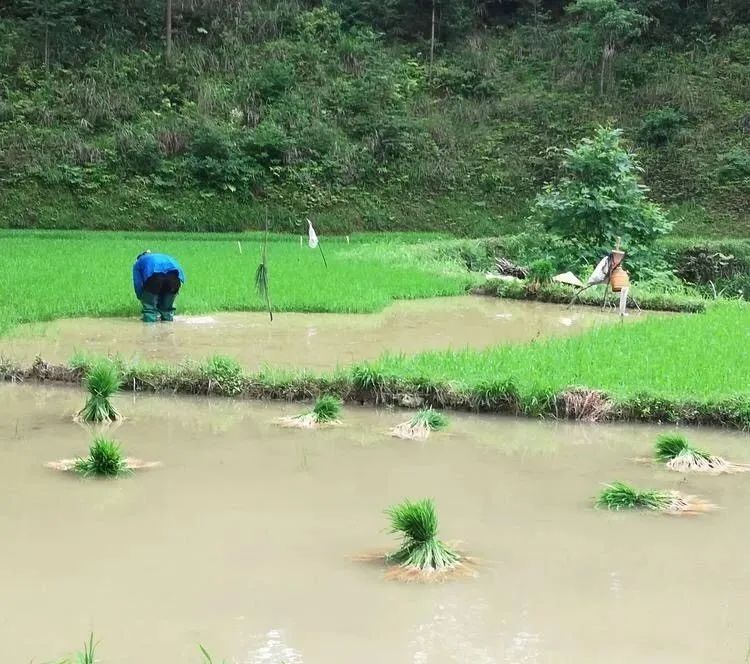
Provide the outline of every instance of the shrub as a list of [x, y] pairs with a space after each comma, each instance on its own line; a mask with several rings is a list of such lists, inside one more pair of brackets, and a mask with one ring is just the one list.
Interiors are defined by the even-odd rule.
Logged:
[[664, 108], [648, 112], [644, 117], [639, 130], [638, 135], [640, 140], [648, 144], [656, 146], [663, 146], [677, 139], [681, 134], [687, 121], [686, 115], [680, 111], [673, 108]]
[[142, 130], [135, 130], [126, 126], [115, 136], [116, 152], [118, 161], [128, 173], [143, 175], [150, 175], [158, 170], [162, 159], [159, 143], [150, 132]]
[[639, 166], [634, 155], [626, 150], [621, 143], [622, 130], [599, 127], [592, 138], [584, 138], [575, 148], [566, 149], [562, 176], [556, 185], [548, 185], [536, 200], [535, 211], [547, 225], [549, 229], [558, 233], [572, 245], [580, 248], [582, 254], [594, 261], [610, 251], [620, 236], [632, 258], [653, 244], [655, 240], [669, 231], [672, 225], [659, 206], [649, 201], [646, 196], [648, 189], [638, 181]]
[[720, 182], [726, 184], [741, 184], [750, 185], [750, 151], [737, 147], [719, 156], [719, 165], [716, 172]]

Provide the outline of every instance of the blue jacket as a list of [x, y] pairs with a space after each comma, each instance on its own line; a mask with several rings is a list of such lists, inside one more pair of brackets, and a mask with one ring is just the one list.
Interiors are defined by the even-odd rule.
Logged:
[[140, 257], [133, 265], [133, 284], [136, 296], [140, 299], [143, 291], [143, 287], [146, 281], [154, 274], [163, 274], [176, 271], [181, 283], [185, 283], [185, 276], [183, 271], [175, 259], [165, 254], [153, 253], [147, 253]]

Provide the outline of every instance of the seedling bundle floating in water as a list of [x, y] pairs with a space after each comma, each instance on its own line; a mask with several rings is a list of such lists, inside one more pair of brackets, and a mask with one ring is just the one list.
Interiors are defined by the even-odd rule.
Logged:
[[84, 477], [118, 477], [131, 474], [135, 470], [155, 467], [161, 464], [157, 462], [146, 462], [135, 458], [124, 457], [120, 445], [115, 441], [101, 436], [94, 439], [90, 447], [88, 456], [84, 458], [66, 459], [46, 464], [50, 468], [63, 471], [73, 471]]
[[596, 507], [615, 511], [626, 510], [645, 510], [676, 514], [696, 514], [714, 510], [715, 506], [700, 498], [675, 491], [645, 490], [639, 490], [627, 484], [620, 482], [614, 482], [605, 486], [596, 501]]
[[342, 403], [338, 398], [328, 395], [324, 395], [317, 400], [312, 410], [296, 416], [286, 417], [280, 420], [281, 425], [286, 427], [310, 429], [328, 425], [328, 426], [340, 424], [339, 416], [341, 411]]
[[438, 539], [438, 520], [433, 502], [429, 498], [414, 502], [407, 500], [387, 510], [392, 533], [402, 535], [401, 548], [385, 557], [386, 563], [392, 566], [388, 574], [390, 578], [406, 581], [440, 581], [457, 576], [473, 576], [475, 572], [468, 560], [452, 548]]
[[121, 380], [118, 370], [112, 363], [102, 362], [92, 367], [84, 381], [84, 385], [89, 394], [88, 400], [82, 409], [75, 416], [76, 421], [87, 423], [107, 423], [120, 420], [122, 417], [111, 401], [111, 398], [119, 392], [121, 385]]
[[746, 472], [750, 470], [750, 465], [744, 464], [736, 464], [691, 445], [685, 436], [675, 433], [660, 435], [657, 439], [655, 450], [655, 459], [664, 464], [671, 470], [682, 472], [731, 473]]
[[431, 432], [446, 428], [448, 424], [448, 420], [446, 416], [441, 413], [430, 408], [420, 410], [409, 420], [399, 424], [391, 429], [391, 435], [402, 439], [423, 440], [427, 438]]

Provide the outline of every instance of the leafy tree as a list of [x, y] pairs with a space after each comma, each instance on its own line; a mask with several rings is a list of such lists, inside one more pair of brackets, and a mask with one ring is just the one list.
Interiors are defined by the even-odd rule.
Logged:
[[77, 3], [72, 0], [21, 0], [20, 5], [21, 10], [27, 12], [27, 21], [32, 32], [43, 46], [43, 62], [46, 69], [50, 66], [50, 47], [52, 39], [75, 27], [75, 19], [72, 13]]
[[600, 94], [604, 93], [607, 72], [611, 72], [617, 49], [630, 39], [639, 36], [650, 19], [633, 9], [625, 7], [617, 0], [577, 0], [566, 10], [571, 14], [579, 17], [579, 22], [573, 29], [574, 34], [582, 40], [592, 51], [600, 53]]
[[557, 185], [548, 185], [536, 199], [535, 210], [544, 220], [548, 228], [576, 246], [589, 259], [595, 258], [612, 249], [618, 237], [622, 238], [626, 248], [632, 254], [648, 248], [658, 238], [671, 230], [672, 223], [668, 221], [660, 207], [647, 199], [648, 189], [637, 179], [640, 168], [633, 154], [626, 150], [621, 143], [622, 130], [599, 127], [592, 138], [585, 138], [573, 148], [564, 150], [563, 173]]

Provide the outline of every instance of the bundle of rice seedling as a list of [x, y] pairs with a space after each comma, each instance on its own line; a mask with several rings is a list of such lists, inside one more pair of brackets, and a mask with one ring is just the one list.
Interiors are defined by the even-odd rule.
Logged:
[[122, 419], [120, 414], [110, 400], [112, 396], [118, 393], [121, 386], [121, 381], [118, 370], [112, 363], [102, 362], [93, 367], [84, 380], [84, 385], [89, 393], [89, 397], [83, 408], [76, 414], [75, 419], [80, 422], [97, 423], [106, 423]]
[[133, 470], [157, 467], [159, 462], [148, 462], [123, 456], [119, 443], [101, 436], [94, 439], [89, 450], [89, 454], [86, 458], [66, 459], [46, 464], [50, 468], [63, 471], [74, 471], [85, 477], [97, 476], [102, 477], [116, 477], [130, 474]]
[[256, 269], [255, 278], [255, 283], [256, 289], [260, 297], [264, 300], [271, 322], [273, 321], [273, 315], [270, 296], [268, 273], [267, 249], [269, 228], [268, 223], [266, 219], [265, 237], [261, 249], [261, 261]]
[[402, 439], [423, 440], [427, 438], [431, 431], [445, 429], [448, 424], [448, 420], [446, 416], [441, 413], [430, 408], [420, 410], [408, 421], [401, 423], [391, 429], [391, 435]]
[[715, 507], [711, 504], [695, 496], [685, 495], [676, 491], [640, 490], [621, 482], [615, 482], [605, 486], [596, 501], [596, 507], [617, 511], [628, 509], [635, 509], [656, 511], [668, 513], [674, 513], [694, 514], [709, 511]]
[[388, 574], [392, 578], [408, 581], [439, 581], [451, 576], [473, 575], [474, 571], [465, 559], [456, 551], [437, 538], [438, 523], [434, 505], [431, 500], [425, 499], [417, 502], [406, 501], [387, 510], [391, 525], [391, 532], [402, 535], [401, 546], [398, 551], [386, 556], [386, 562], [393, 567]]
[[692, 446], [685, 436], [675, 433], [660, 435], [657, 439], [655, 449], [655, 458], [660, 462], [665, 463], [667, 468], [680, 472], [738, 473], [750, 471], [750, 466], [746, 464], [735, 464], [717, 456], [712, 455], [706, 451]]
[[281, 418], [280, 422], [282, 426], [296, 428], [317, 428], [324, 425], [331, 425], [340, 424], [338, 417], [341, 411], [342, 403], [338, 398], [330, 395], [324, 395], [317, 400], [312, 410], [308, 412], [295, 416]]

